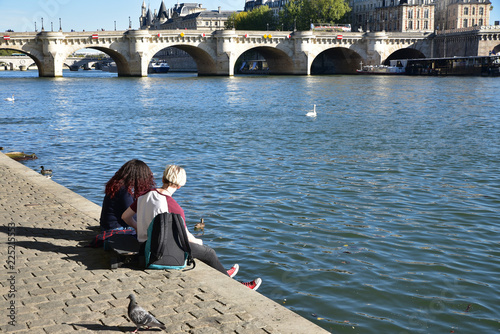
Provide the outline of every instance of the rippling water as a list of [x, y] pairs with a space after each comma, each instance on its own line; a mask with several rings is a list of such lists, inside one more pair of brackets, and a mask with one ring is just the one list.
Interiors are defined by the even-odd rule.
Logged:
[[[5, 97], [15, 94], [16, 102], [0, 101], [0, 145], [7, 151], [35, 152], [40, 159], [24, 163], [37, 171], [41, 165], [54, 170], [53, 180], [101, 205], [104, 184], [125, 161], [136, 157], [148, 163], [159, 181], [166, 163], [182, 164], [188, 172], [188, 183], [174, 196], [184, 208], [191, 226], [202, 217], [206, 220], [205, 242], [215, 248], [226, 267], [238, 261], [241, 267], [239, 279], [264, 278], [260, 292], [334, 333], [490, 333], [500, 331], [499, 234], [500, 81], [496, 78], [320, 76], [203, 78], [190, 74], [171, 74], [137, 78], [118, 78], [114, 74], [94, 72], [64, 72], [65, 78], [37, 78], [37, 72], [0, 72], [0, 90]], [[304, 116], [316, 103], [318, 115], [315, 119]]]

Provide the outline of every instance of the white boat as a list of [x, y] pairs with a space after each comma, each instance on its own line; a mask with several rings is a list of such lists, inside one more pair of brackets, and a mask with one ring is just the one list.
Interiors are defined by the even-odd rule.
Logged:
[[406, 73], [406, 60], [390, 60], [390, 66], [384, 65], [361, 65], [361, 69], [356, 70], [358, 74], [379, 75], [401, 75]]
[[379, 75], [390, 75], [405, 74], [405, 68], [403, 67], [392, 66], [378, 65], [374, 66], [370, 65], [365, 65], [360, 69], [356, 70], [358, 74]]
[[157, 62], [151, 62], [148, 67], [148, 73], [168, 73], [169, 69], [170, 71], [170, 65], [169, 67], [168, 63], [160, 61], [155, 61]]

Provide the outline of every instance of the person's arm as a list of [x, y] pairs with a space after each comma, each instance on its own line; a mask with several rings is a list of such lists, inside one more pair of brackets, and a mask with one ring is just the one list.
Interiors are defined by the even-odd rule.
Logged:
[[135, 213], [129, 206], [121, 216], [122, 220], [137, 231], [137, 223], [135, 219], [134, 218]]
[[195, 243], [201, 245], [203, 245], [203, 243], [202, 239], [199, 239], [193, 236], [190, 231], [186, 228], [188, 239], [189, 242], [191, 243]]

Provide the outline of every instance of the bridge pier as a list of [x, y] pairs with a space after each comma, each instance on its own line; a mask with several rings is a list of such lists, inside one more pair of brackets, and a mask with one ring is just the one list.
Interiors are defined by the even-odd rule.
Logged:
[[39, 69], [39, 73], [40, 77], [62, 77], [62, 70], [65, 57], [64, 53], [61, 52], [61, 48], [62, 42], [65, 37], [62, 32], [41, 32], [37, 37], [42, 44], [42, 59], [39, 59], [42, 65]]
[[311, 75], [311, 66], [314, 60], [313, 44], [312, 42], [315, 37], [312, 31], [302, 31], [300, 32], [295, 32], [292, 37], [294, 43], [293, 72], [292, 74], [297, 75]]
[[380, 32], [370, 32], [366, 34], [367, 52], [366, 65], [378, 65], [382, 63], [382, 59], [386, 59], [388, 55], [384, 54], [386, 53], [385, 42], [388, 37], [385, 31]]
[[233, 51], [235, 42], [238, 37], [234, 29], [231, 30], [226, 30], [216, 31], [215, 35], [216, 41], [217, 50], [216, 67], [214, 73], [204, 73], [203, 75], [234, 76], [234, 67], [237, 60], [237, 57]]
[[151, 35], [148, 30], [129, 30], [126, 34], [128, 41], [128, 46], [129, 50], [122, 50], [121, 54], [125, 56], [126, 61], [124, 62], [117, 61], [118, 76], [142, 77], [146, 77], [148, 73], [148, 69], [149, 61], [153, 55], [149, 54], [150, 39]]

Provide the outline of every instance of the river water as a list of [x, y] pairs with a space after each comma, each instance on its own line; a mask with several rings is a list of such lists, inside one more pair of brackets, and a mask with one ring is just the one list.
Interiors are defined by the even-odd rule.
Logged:
[[[159, 182], [165, 165], [172, 162], [186, 167], [188, 183], [174, 195], [185, 210], [190, 227], [203, 217], [207, 225], [202, 239], [214, 248], [225, 265], [240, 264], [239, 280], [249, 280], [260, 275], [264, 282], [259, 292], [334, 333], [491, 333], [500, 331], [499, 235], [500, 175], [500, 82], [499, 78], [322, 76], [207, 77], [172, 73], [141, 78], [119, 78], [114, 74], [98, 72], [64, 72], [64, 78], [39, 78], [35, 71], [23, 72], [0, 72], [0, 145], [7, 151], [35, 152], [40, 159], [23, 163], [38, 171], [41, 164], [54, 171], [53, 180], [101, 205], [105, 181], [128, 159], [139, 158], [149, 164]], [[317, 118], [304, 116], [317, 104]], [[15, 103], [2, 100], [15, 93]]]

